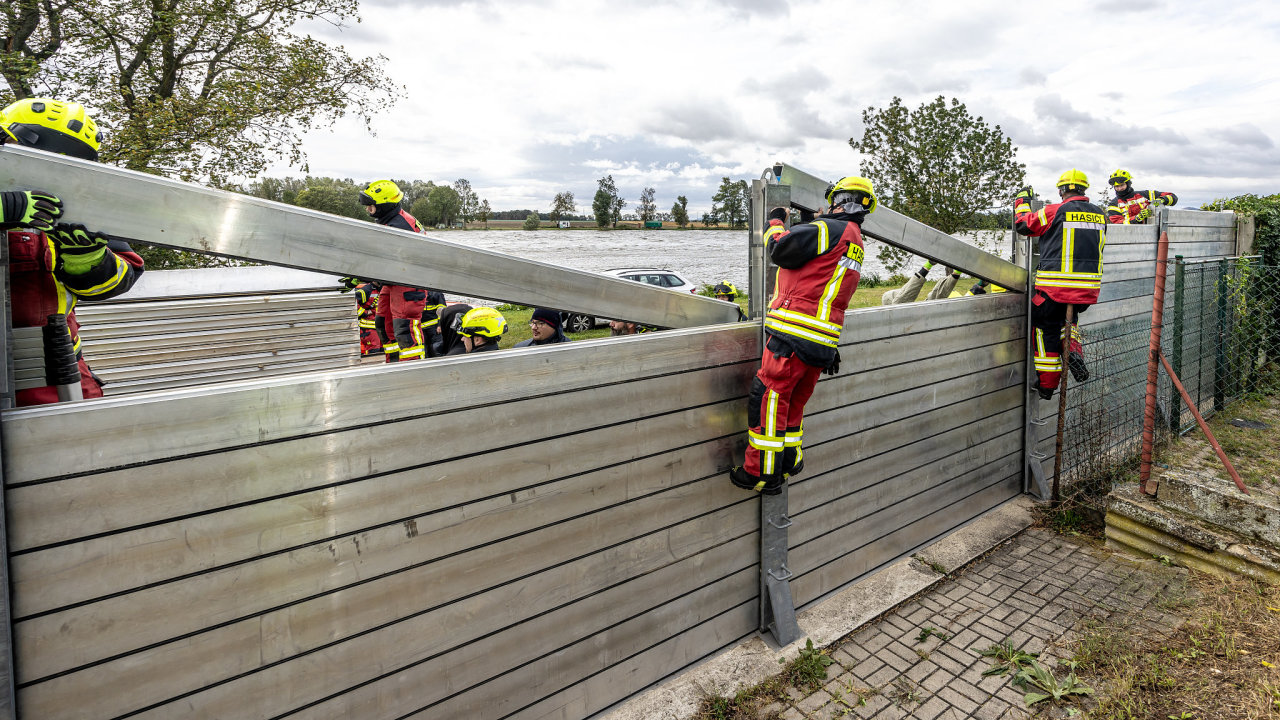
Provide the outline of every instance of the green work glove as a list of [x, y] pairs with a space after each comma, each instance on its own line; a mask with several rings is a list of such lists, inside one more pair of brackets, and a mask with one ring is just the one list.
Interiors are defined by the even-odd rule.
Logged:
[[1150, 206], [1144, 208], [1139, 212], [1135, 218], [1136, 222], [1144, 222], [1150, 217], [1152, 212]]
[[363, 282], [360, 279], [352, 276], [346, 276], [339, 279], [342, 285], [339, 289], [339, 293], [348, 293]]
[[1024, 199], [1029, 202], [1034, 196], [1034, 191], [1032, 186], [1024, 186], [1014, 198], [1015, 202], [1020, 199]]
[[26, 227], [46, 232], [52, 229], [55, 221], [62, 215], [63, 207], [61, 200], [50, 193], [38, 190], [29, 191], [11, 191], [0, 193], [0, 223], [8, 227]]
[[57, 266], [69, 275], [75, 276], [85, 274], [99, 265], [108, 251], [109, 237], [103, 233], [88, 231], [83, 224], [58, 224], [48, 233], [56, 245], [57, 255]]

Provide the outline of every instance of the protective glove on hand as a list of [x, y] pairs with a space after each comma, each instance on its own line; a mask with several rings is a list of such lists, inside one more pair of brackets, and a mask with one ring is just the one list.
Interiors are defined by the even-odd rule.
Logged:
[[56, 245], [57, 259], [57, 268], [72, 276], [85, 274], [93, 269], [101, 262], [108, 251], [109, 238], [105, 233], [88, 231], [83, 224], [58, 224], [48, 233]]
[[768, 215], [768, 221], [777, 220], [785, 222], [789, 214], [788, 208], [778, 207], [771, 210]]
[[1143, 222], [1147, 220], [1151, 215], [1151, 207], [1148, 206], [1144, 208], [1139, 212], [1135, 218], [1136, 222]]
[[1034, 196], [1034, 191], [1032, 187], [1028, 185], [1023, 187], [1014, 197], [1015, 202], [1020, 199], [1024, 199], [1029, 202]]
[[29, 227], [36, 230], [47, 232], [53, 228], [55, 221], [63, 214], [63, 203], [59, 198], [45, 191], [33, 190], [29, 191], [9, 191], [0, 193], [0, 224], [10, 227]]
[[361, 281], [353, 276], [347, 276], [339, 279], [340, 283], [342, 284], [338, 291], [341, 293], [347, 293], [352, 291], [356, 287], [361, 284]]
[[827, 367], [822, 370], [822, 374], [832, 376], [838, 373], [841, 359], [838, 349], [836, 350], [834, 359], [832, 361]]

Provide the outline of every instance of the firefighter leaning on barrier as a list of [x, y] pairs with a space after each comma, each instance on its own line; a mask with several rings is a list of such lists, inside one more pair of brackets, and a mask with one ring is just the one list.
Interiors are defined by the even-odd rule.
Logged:
[[[381, 283], [375, 320], [375, 326], [387, 363], [425, 358], [427, 352], [422, 329], [422, 316], [427, 303], [427, 289], [419, 287]], [[360, 194], [359, 200], [378, 224], [419, 233], [424, 232], [416, 219], [401, 207], [403, 193], [392, 180], [378, 180], [370, 183]]]
[[1112, 224], [1144, 224], [1154, 212], [1157, 205], [1174, 206], [1178, 199], [1175, 193], [1152, 190], [1137, 191], [1133, 189], [1131, 174], [1127, 170], [1117, 169], [1110, 174], [1109, 183], [1117, 194], [1107, 209], [1108, 222]]
[[[1029, 202], [1035, 193], [1028, 185], [1014, 198], [1015, 228], [1020, 234], [1040, 238], [1040, 258], [1032, 297], [1033, 353], [1037, 376], [1035, 386], [1042, 399], [1050, 399], [1058, 386], [1062, 370], [1062, 331], [1066, 321], [1067, 305], [1073, 305], [1076, 317], [1097, 301], [1102, 277], [1106, 219], [1101, 208], [1089, 201], [1085, 195], [1088, 185], [1086, 174], [1074, 168], [1063, 173], [1057, 183], [1061, 202], [1033, 211]], [[1068, 350], [1068, 367], [1076, 381], [1085, 381], [1089, 375], [1083, 352], [1078, 328], [1073, 324]]]
[[735, 486], [771, 494], [779, 494], [787, 478], [803, 470], [802, 435], [804, 406], [812, 394], [820, 374], [835, 374], [839, 367], [838, 343], [848, 302], [858, 286], [864, 252], [860, 224], [878, 206], [870, 180], [861, 177], [846, 177], [827, 189], [828, 211], [814, 220], [786, 230], [787, 207], [771, 210], [764, 238], [770, 258], [778, 267], [775, 290], [764, 321], [766, 340], [760, 368], [752, 384], [748, 400], [748, 446], [744, 465], [731, 468], [730, 479]]
[[[143, 261], [128, 244], [77, 224], [54, 224], [62, 214], [62, 201], [49, 193], [36, 190], [0, 192], [0, 229], [6, 230], [14, 330], [42, 327], [47, 386], [18, 388], [15, 404], [25, 406], [59, 402], [57, 385], [74, 386], [73, 366], [78, 368], [80, 390], [84, 398], [102, 397], [101, 382], [93, 375], [80, 352], [80, 339], [74, 309], [78, 300], [104, 300], [128, 291], [143, 272]], [[0, 112], [1, 141], [96, 162], [102, 135], [81, 104], [44, 98], [30, 98], [13, 103]]]
[[376, 327], [376, 317], [381, 284], [376, 281], [366, 281], [349, 276], [341, 278], [342, 285], [340, 292], [354, 292], [359, 332], [361, 356], [383, 355], [381, 339]]

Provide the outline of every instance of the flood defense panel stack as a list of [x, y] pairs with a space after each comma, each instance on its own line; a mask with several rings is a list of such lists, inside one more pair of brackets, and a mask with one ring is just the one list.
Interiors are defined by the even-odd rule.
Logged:
[[[7, 413], [3, 416], [18, 706], [22, 718], [507, 718], [584, 717], [754, 633], [758, 620], [759, 499], [729, 484], [724, 472], [745, 441], [745, 395], [759, 359], [759, 324], [744, 323], [501, 353], [151, 393]], [[1019, 491], [1022, 306], [1016, 295], [877, 308], [848, 314], [841, 374], [820, 382], [806, 427], [806, 470], [792, 488], [792, 583], [801, 607], [1008, 499]], [[49, 443], [51, 436], [78, 438], [76, 444]]]

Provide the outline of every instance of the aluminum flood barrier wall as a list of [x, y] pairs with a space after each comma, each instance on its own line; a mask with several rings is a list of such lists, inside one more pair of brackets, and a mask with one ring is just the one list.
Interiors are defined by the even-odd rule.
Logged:
[[[2, 413], [17, 711], [20, 718], [575, 718], [589, 716], [754, 633], [759, 623], [759, 495], [731, 486], [724, 474], [745, 441], [745, 396], [759, 359], [760, 324], [745, 322], [525, 350], [144, 393]], [[806, 472], [791, 483], [791, 567], [795, 603], [803, 607], [1020, 493], [1025, 375], [1024, 295], [1011, 294], [854, 311], [846, 317], [842, 372], [819, 383], [806, 420]]]

